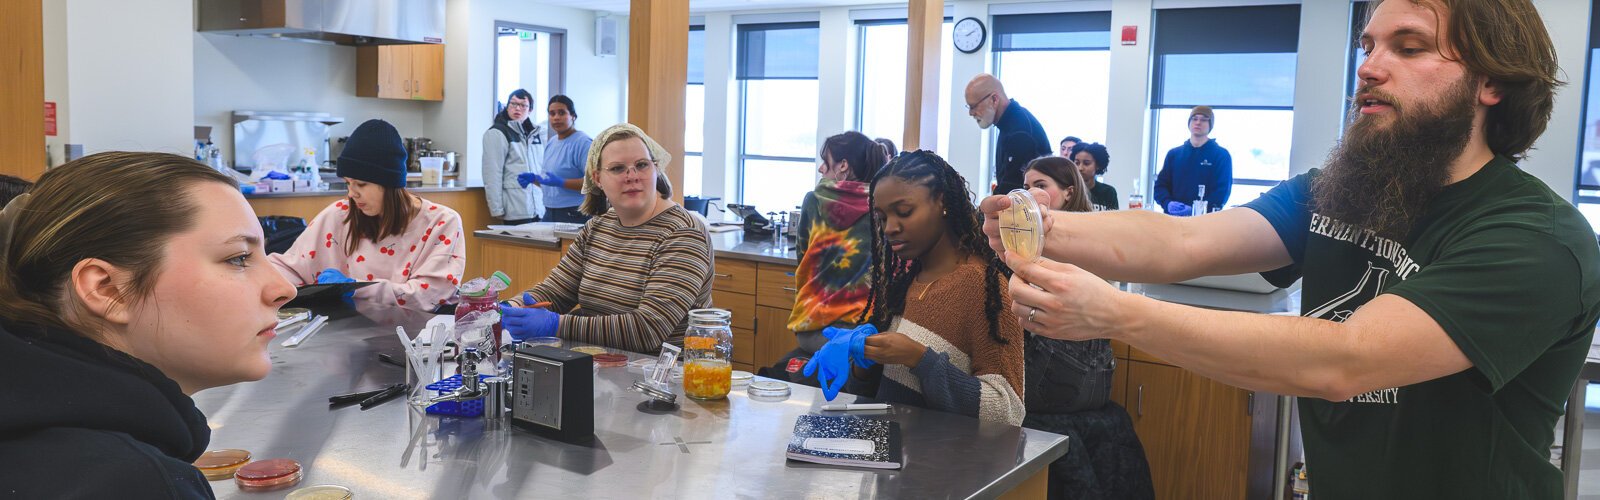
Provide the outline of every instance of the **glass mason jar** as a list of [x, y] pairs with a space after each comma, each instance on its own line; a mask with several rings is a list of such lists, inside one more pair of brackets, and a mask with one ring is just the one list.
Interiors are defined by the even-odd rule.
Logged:
[[689, 326], [685, 334], [683, 355], [685, 360], [683, 382], [685, 394], [693, 399], [708, 400], [725, 398], [731, 388], [731, 356], [732, 352], [731, 313], [723, 309], [696, 309], [689, 312]]

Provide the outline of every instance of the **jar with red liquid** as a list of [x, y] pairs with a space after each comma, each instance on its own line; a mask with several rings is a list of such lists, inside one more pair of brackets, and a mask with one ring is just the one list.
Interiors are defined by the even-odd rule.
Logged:
[[[499, 292], [510, 287], [510, 278], [502, 272], [497, 271], [488, 278], [477, 278], [463, 283], [458, 288], [459, 299], [454, 315], [456, 322], [456, 341], [462, 342], [464, 333], [476, 340], [476, 336], [462, 330], [466, 326], [462, 322], [463, 318], [472, 312], [498, 311]], [[492, 327], [492, 334], [482, 350], [490, 352], [493, 360], [499, 362], [502, 328], [500, 322], [496, 321]]]

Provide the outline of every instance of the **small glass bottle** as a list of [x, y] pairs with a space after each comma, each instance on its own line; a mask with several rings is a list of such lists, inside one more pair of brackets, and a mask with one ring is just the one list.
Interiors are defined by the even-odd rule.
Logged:
[[1204, 215], [1207, 211], [1208, 207], [1205, 198], [1205, 185], [1198, 185], [1198, 190], [1197, 199], [1192, 203], [1190, 215], [1193, 216]]
[[1133, 192], [1129, 197], [1128, 202], [1128, 210], [1142, 210], [1144, 207], [1144, 197], [1141, 192], [1142, 185], [1136, 182]]
[[685, 394], [693, 399], [708, 400], [725, 398], [731, 388], [731, 355], [732, 351], [731, 312], [721, 309], [696, 309], [689, 312], [690, 323], [685, 335], [683, 356], [685, 360], [683, 383]]

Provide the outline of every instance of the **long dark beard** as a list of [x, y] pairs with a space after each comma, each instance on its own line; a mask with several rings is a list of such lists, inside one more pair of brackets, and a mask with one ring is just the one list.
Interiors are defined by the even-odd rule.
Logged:
[[1428, 205], [1447, 183], [1452, 162], [1465, 150], [1473, 128], [1475, 89], [1473, 77], [1465, 77], [1448, 89], [1437, 103], [1406, 106], [1378, 93], [1393, 105], [1393, 121], [1387, 129], [1380, 129], [1376, 119], [1359, 115], [1359, 102], [1352, 102], [1351, 116], [1355, 116], [1341, 141], [1331, 153], [1313, 188], [1316, 210], [1323, 215], [1372, 230], [1389, 239], [1401, 241], [1423, 215]]

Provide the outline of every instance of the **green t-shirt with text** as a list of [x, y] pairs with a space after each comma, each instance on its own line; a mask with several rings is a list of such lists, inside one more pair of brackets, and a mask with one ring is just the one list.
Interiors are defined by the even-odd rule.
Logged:
[[1282, 287], [1302, 278], [1302, 315], [1341, 322], [1378, 294], [1391, 294], [1411, 302], [1433, 318], [1474, 365], [1467, 370], [1427, 382], [1369, 392], [1346, 401], [1299, 398], [1311, 493], [1320, 499], [1419, 498], [1559, 498], [1563, 477], [1548, 460], [1557, 420], [1587, 354], [1600, 309], [1600, 248], [1588, 223], [1571, 204], [1505, 158], [1495, 158], [1473, 176], [1444, 188], [1403, 241], [1395, 241], [1314, 211], [1311, 188], [1318, 169], [1286, 181], [1246, 206], [1269, 219], [1295, 263], [1262, 275]]

